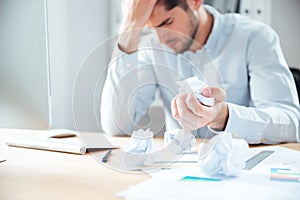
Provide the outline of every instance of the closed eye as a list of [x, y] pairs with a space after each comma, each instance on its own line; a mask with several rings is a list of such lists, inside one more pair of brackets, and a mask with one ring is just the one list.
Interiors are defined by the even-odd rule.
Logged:
[[170, 19], [171, 20], [168, 20], [165, 24], [165, 25], [169, 25], [174, 21]]
[[171, 23], [174, 21], [170, 18], [167, 19], [162, 22], [162, 23], [157, 26], [158, 27], [160, 27], [171, 24]]

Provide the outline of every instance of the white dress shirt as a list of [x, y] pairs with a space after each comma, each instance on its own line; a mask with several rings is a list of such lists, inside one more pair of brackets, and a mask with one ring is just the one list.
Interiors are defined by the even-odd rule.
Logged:
[[[213, 7], [205, 6], [206, 10], [214, 16], [213, 28], [205, 45], [199, 50], [195, 52], [188, 51], [181, 54], [176, 54], [170, 49], [164, 45], [159, 43], [154, 33], [144, 35], [140, 41], [139, 49], [136, 53], [127, 54], [121, 51], [116, 47], [108, 69], [107, 76], [102, 95], [101, 112], [101, 123], [105, 132], [115, 135], [131, 134], [135, 126], [148, 110], [155, 98], [156, 91], [159, 91], [165, 109], [167, 130], [181, 127], [171, 116], [171, 101], [177, 93], [178, 86], [175, 82], [194, 76], [198, 76], [200, 80], [204, 81], [210, 86], [217, 86], [223, 88], [226, 92], [226, 100], [229, 110], [229, 116], [225, 131], [232, 133], [233, 137], [245, 139], [249, 143], [268, 143], [295, 142], [300, 140], [299, 131], [299, 102], [294, 81], [283, 55], [277, 34], [268, 26], [237, 14], [220, 14]], [[216, 132], [206, 127], [193, 131], [199, 137], [212, 137]]]

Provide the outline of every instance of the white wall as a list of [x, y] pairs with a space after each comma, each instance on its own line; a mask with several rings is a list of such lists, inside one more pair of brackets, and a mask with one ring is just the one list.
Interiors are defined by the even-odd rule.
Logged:
[[300, 17], [300, 0], [285, 0], [287, 1], [279, 0], [240, 0], [240, 13], [244, 15], [263, 22], [268, 24], [272, 26], [278, 34], [281, 40], [281, 45], [286, 59], [289, 66], [300, 68], [300, 58], [299, 54], [300, 50], [300, 43], [298, 40], [300, 33], [300, 25], [299, 21]]
[[49, 125], [48, 85], [47, 49], [46, 42], [45, 13], [45, 5], [43, 0], [0, 0], [0, 127], [13, 128], [47, 129]]
[[281, 44], [284, 52], [284, 54], [289, 66], [293, 66], [300, 69], [300, 43], [299, 39], [300, 33], [300, 0], [285, 0], [287, 1], [279, 0], [272, 0], [272, 12], [271, 25], [277, 32], [281, 40]]
[[[66, 128], [75, 129], [75, 125], [73, 120], [72, 99], [73, 86], [77, 74], [83, 61], [89, 54], [92, 49], [110, 36], [110, 24], [109, 17], [110, 9], [108, 0], [48, 0], [49, 40], [50, 60], [51, 82], [52, 112], [52, 128]], [[103, 55], [101, 59], [105, 61], [109, 59], [108, 55]], [[90, 130], [95, 130], [96, 128], [91, 123]], [[85, 101], [85, 97], [82, 95], [82, 101]], [[88, 81], [90, 77], [86, 77]]]

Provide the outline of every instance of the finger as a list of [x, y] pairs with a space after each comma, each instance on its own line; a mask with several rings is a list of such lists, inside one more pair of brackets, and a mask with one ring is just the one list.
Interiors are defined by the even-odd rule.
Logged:
[[175, 101], [176, 106], [177, 108], [177, 112], [180, 118], [184, 118], [182, 117], [187, 114], [189, 112], [190, 112], [187, 108], [185, 102], [184, 102], [186, 98], [187, 94], [182, 94], [184, 95], [177, 95], [177, 97]]
[[182, 118], [179, 118], [178, 121], [180, 125], [184, 130], [189, 131], [195, 130], [198, 129], [198, 125], [191, 122]]
[[212, 94], [211, 87], [206, 87], [201, 90], [203, 91], [201, 91], [203, 96], [208, 97], [212, 97]]
[[[149, 5], [146, 6], [149, 7], [151, 9], [151, 13], [149, 14], [152, 14], [155, 8], [155, 6], [159, 3], [157, 1], [159, 0], [148, 0], [150, 1]], [[151, 15], [149, 15], [149, 17], [146, 23], [146, 26], [149, 27], [153, 27], [153, 25], [150, 20]]]
[[202, 89], [202, 95], [206, 96], [207, 97], [215, 98], [215, 101], [218, 102], [225, 101], [226, 97], [226, 92], [222, 88], [216, 87], [206, 87]]
[[176, 97], [172, 99], [171, 104], [172, 114], [173, 118], [175, 118], [183, 129], [187, 131], [189, 131], [197, 129], [197, 123], [195, 124], [191, 122], [190, 121], [183, 118], [179, 116], [176, 102], [177, 98], [177, 95]]
[[211, 112], [211, 108], [207, 106], [205, 106], [198, 102], [198, 101], [193, 94], [189, 94], [187, 97], [186, 104], [189, 110], [190, 110], [196, 115], [200, 117], [207, 116]]
[[[148, 0], [149, 4], [149, 5], [152, 9], [156, 4], [158, 0]], [[143, 0], [143, 1], [144, 1], [145, 0]]]
[[174, 119], [178, 119], [179, 115], [178, 117], [178, 110], [177, 112], [178, 108], [177, 110], [176, 99], [177, 97], [176, 96], [172, 99], [171, 104], [171, 108], [172, 116]]
[[178, 96], [175, 101], [177, 106], [178, 114], [180, 117], [186, 119], [184, 120], [195, 121], [197, 117], [187, 106], [186, 101], [187, 94], [183, 94], [185, 95], [178, 95]]

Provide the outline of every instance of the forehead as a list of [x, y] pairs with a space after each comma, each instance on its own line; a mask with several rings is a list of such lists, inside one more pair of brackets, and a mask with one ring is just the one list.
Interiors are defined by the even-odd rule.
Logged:
[[160, 24], [163, 21], [171, 17], [175, 14], [178, 7], [176, 7], [170, 10], [166, 10], [165, 6], [162, 4], [158, 4], [154, 6], [152, 13], [149, 19], [150, 25], [152, 26], [156, 26]]

